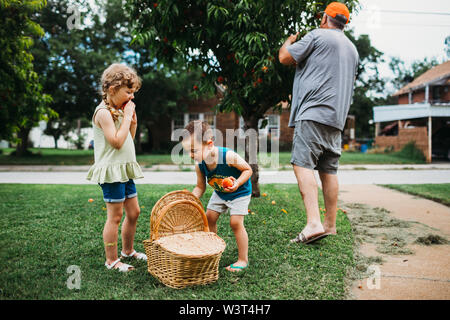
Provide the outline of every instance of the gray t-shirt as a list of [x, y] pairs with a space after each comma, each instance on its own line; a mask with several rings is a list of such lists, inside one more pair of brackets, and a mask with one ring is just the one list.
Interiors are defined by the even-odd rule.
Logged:
[[288, 51], [297, 63], [293, 87], [292, 103], [289, 123], [289, 127], [295, 127], [295, 122], [301, 120], [311, 120], [343, 130], [352, 99], [355, 77], [359, 61], [359, 56], [356, 48], [341, 30], [319, 28], [308, 33], [302, 39], [287, 47]]

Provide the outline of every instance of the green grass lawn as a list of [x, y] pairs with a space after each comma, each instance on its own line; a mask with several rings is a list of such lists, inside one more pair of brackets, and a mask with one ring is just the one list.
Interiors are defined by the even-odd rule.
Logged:
[[422, 184], [414, 185], [416, 184], [402, 185], [383, 185], [386, 187], [404, 192], [415, 195], [438, 202], [448, 206], [450, 206], [450, 184], [448, 183], [446, 184]]
[[[340, 212], [337, 219], [338, 235], [328, 237], [313, 245], [290, 244], [289, 239], [294, 238], [306, 222], [305, 211], [296, 185], [263, 185], [261, 191], [268, 193], [267, 197], [252, 200], [250, 208], [255, 214], [246, 216], [245, 224], [249, 235], [249, 268], [242, 273], [230, 273], [223, 268], [236, 260], [237, 252], [234, 236], [229, 226], [229, 215], [219, 218], [218, 233], [228, 244], [221, 258], [219, 280], [213, 284], [177, 290], [164, 286], [148, 273], [146, 263], [135, 262], [136, 271], [125, 274], [105, 268], [102, 235], [106, 214], [100, 188], [95, 185], [34, 185], [2, 184], [0, 188], [1, 203], [0, 260], [0, 299], [231, 299], [346, 299], [346, 276], [355, 263], [353, 252], [354, 239], [348, 217]], [[137, 185], [142, 212], [138, 222], [135, 245], [136, 250], [143, 252], [143, 240], [149, 238], [149, 217], [153, 204], [166, 192], [193, 186], [173, 185]], [[81, 267], [81, 288], [71, 290], [65, 285], [69, 276], [67, 268], [72, 265]], [[210, 187], [202, 200], [205, 205], [211, 194]], [[95, 202], [89, 203], [88, 198], [93, 198]], [[276, 201], [276, 205], [271, 204], [272, 199]]]
[[[8, 155], [14, 150], [11, 148], [6, 148], [0, 156], [0, 165], [92, 165], [94, 161], [93, 150], [87, 150], [41, 149], [29, 149], [37, 155], [26, 157], [15, 157]], [[410, 164], [425, 163], [423, 161], [404, 156], [400, 153], [376, 154], [370, 154], [354, 152], [343, 152], [340, 161], [340, 165], [347, 164]], [[166, 154], [155, 154], [137, 155], [137, 161], [144, 167], [149, 167], [159, 164], [173, 164], [170, 153]], [[280, 166], [290, 166], [291, 152], [280, 152], [278, 156]], [[266, 167], [270, 167], [270, 159], [269, 163], [265, 164], [260, 161], [261, 166]], [[186, 163], [193, 163], [188, 157], [185, 157]]]

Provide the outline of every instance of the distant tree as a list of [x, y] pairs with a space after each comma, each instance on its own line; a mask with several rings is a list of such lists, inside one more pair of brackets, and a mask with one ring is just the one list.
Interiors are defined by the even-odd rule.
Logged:
[[[294, 69], [280, 64], [278, 60], [278, 50], [289, 35], [299, 32], [303, 34], [319, 25], [318, 15], [330, 1], [298, 0], [275, 1], [255, 0], [228, 1], [224, 0], [218, 1], [199, 0], [183, 1], [170, 0], [150, 1], [127, 0], [127, 8], [132, 18], [134, 30], [134, 41], [150, 47], [159, 61], [169, 62], [180, 55], [190, 65], [202, 68], [204, 73], [197, 86], [200, 92], [213, 92], [218, 85], [226, 88], [225, 95], [219, 106], [220, 111], [235, 111], [244, 118], [244, 130], [251, 129], [258, 133], [258, 122], [269, 109], [279, 106], [280, 101], [289, 99], [292, 89]], [[254, 196], [260, 196], [258, 164], [250, 163], [253, 170], [252, 183]], [[352, 11], [357, 0], [345, 1]], [[255, 148], [246, 143], [245, 158], [249, 161], [249, 147]]]
[[[89, 1], [49, 0], [47, 6], [40, 12], [36, 13], [33, 19], [41, 25], [45, 31], [45, 36], [36, 40], [32, 52], [35, 57], [36, 70], [40, 75], [45, 91], [53, 97], [52, 108], [58, 112], [59, 117], [48, 122], [44, 133], [53, 136], [56, 149], [59, 137], [66, 136], [76, 128], [79, 133], [80, 125], [91, 122], [81, 119], [89, 119], [96, 104], [100, 101], [99, 82], [102, 71], [111, 63], [120, 60], [121, 53], [125, 51], [124, 33], [119, 23], [113, 23], [111, 16], [115, 16], [120, 7], [111, 6], [99, 1], [95, 1], [98, 10], [94, 10]], [[79, 16], [79, 25], [74, 25], [70, 18], [75, 12], [70, 13], [70, 8], [75, 8]], [[103, 17], [107, 21], [102, 21]]]
[[394, 74], [394, 78], [390, 81], [394, 87], [394, 88], [399, 89], [411, 82], [416, 78], [430, 69], [440, 63], [438, 59], [434, 57], [415, 60], [409, 65], [398, 57], [393, 57], [389, 63], [390, 68]]
[[369, 120], [373, 118], [373, 114], [372, 110], [373, 106], [377, 104], [379, 98], [384, 96], [385, 85], [386, 81], [381, 77], [378, 69], [381, 63], [384, 62], [383, 53], [373, 47], [368, 35], [361, 35], [356, 37], [353, 30], [349, 30], [345, 32], [347, 36], [355, 45], [359, 54], [359, 63], [357, 76], [354, 91], [352, 103], [348, 114], [355, 115], [355, 131], [356, 137], [363, 138], [367, 138], [373, 135], [373, 126], [369, 125]]
[[171, 72], [167, 72], [167, 68], [161, 69], [156, 68], [150, 71], [140, 73], [143, 79], [142, 88], [136, 95], [135, 101], [137, 114], [139, 123], [138, 128], [139, 132], [145, 128], [148, 135], [148, 142], [143, 146], [137, 133], [136, 136], [136, 146], [137, 152], [149, 152], [165, 150], [169, 148], [170, 141], [163, 141], [158, 133], [152, 131], [161, 126], [160, 123], [167, 123], [167, 121], [184, 112], [187, 108], [186, 101], [194, 96], [192, 94], [192, 89], [195, 83], [200, 77], [201, 73], [198, 71], [191, 71], [187, 70], [181, 66], [176, 67], [172, 66]]
[[448, 60], [449, 58], [450, 60], [450, 36], [447, 36], [444, 42], [445, 46], [445, 49], [444, 50]]
[[16, 155], [21, 156], [26, 154], [30, 129], [37, 124], [39, 120], [47, 119], [56, 115], [49, 105], [51, 98], [43, 92], [38, 75], [34, 70], [33, 59], [30, 49], [33, 43], [32, 37], [43, 37], [43, 29], [30, 18], [34, 13], [42, 9], [46, 1], [15, 1], [5, 0], [0, 2], [0, 20], [2, 24], [0, 31], [0, 74], [0, 96], [1, 100], [0, 111], [0, 138], [11, 140], [15, 132], [17, 140]]
[[[124, 62], [135, 68], [143, 80], [143, 84], [135, 99], [139, 123], [136, 140], [137, 152], [149, 151], [141, 146], [140, 131], [144, 128], [149, 128], [160, 121], [162, 115], [171, 116], [175, 112], [182, 111], [177, 101], [192, 89], [192, 74], [188, 76], [185, 64], [176, 63], [169, 66], [160, 67], [148, 47], [136, 45], [130, 46], [131, 38], [129, 23], [129, 17], [123, 7], [124, 0], [97, 0], [93, 3], [85, 0], [49, 0], [47, 6], [39, 13], [34, 16], [34, 20], [42, 25], [45, 31], [45, 37], [36, 40], [36, 44], [33, 48], [37, 71], [41, 76], [44, 88], [53, 98], [52, 107], [58, 112], [59, 117], [48, 122], [44, 133], [53, 136], [56, 148], [59, 137], [69, 137], [69, 133], [75, 130], [79, 132], [80, 125], [89, 125], [94, 108], [101, 101], [100, 90], [100, 78], [104, 69], [113, 62]], [[80, 28], [68, 28], [70, 7], [75, 7], [80, 14]]]

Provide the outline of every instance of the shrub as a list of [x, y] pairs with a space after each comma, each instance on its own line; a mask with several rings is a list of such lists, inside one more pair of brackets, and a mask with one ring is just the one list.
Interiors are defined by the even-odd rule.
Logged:
[[426, 161], [425, 156], [421, 150], [417, 148], [417, 147], [414, 141], [411, 141], [405, 145], [400, 151], [396, 153], [399, 156], [403, 158], [407, 158], [409, 159], [421, 161]]

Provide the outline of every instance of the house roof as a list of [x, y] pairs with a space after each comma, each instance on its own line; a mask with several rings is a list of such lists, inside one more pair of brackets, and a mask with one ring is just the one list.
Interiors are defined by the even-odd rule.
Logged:
[[373, 107], [373, 120], [375, 123], [379, 122], [383, 122], [399, 120], [412, 119], [434, 117], [450, 117], [450, 104], [446, 105], [432, 105], [428, 103], [416, 103], [414, 104], [405, 104]]
[[[424, 87], [428, 84], [449, 78], [450, 78], [450, 60], [434, 67], [427, 71], [399, 90], [392, 95], [395, 96], [401, 95]], [[448, 84], [448, 79], [444, 83]]]

